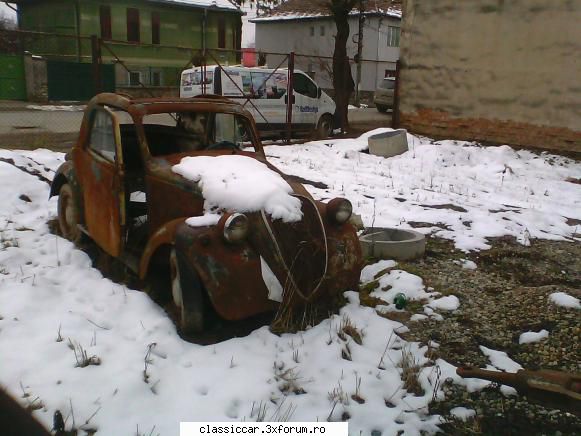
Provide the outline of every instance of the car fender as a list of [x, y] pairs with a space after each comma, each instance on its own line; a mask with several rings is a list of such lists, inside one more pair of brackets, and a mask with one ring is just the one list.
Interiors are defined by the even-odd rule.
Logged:
[[176, 230], [178, 226], [185, 223], [186, 218], [179, 218], [168, 222], [157, 229], [154, 234], [150, 237], [140, 260], [139, 269], [139, 278], [144, 279], [147, 275], [151, 259], [159, 248], [164, 245], [174, 245]]
[[61, 187], [65, 184], [70, 184], [76, 203], [78, 206], [81, 223], [84, 223], [84, 204], [82, 190], [75, 172], [73, 162], [71, 161], [66, 161], [59, 166], [53, 178], [50, 189], [49, 198], [59, 195]]
[[142, 279], [146, 278], [150, 260], [160, 246], [171, 245], [179, 251], [187, 266], [194, 269], [200, 278], [211, 303], [218, 315], [226, 320], [239, 320], [264, 312], [275, 310], [279, 304], [268, 299], [268, 291], [262, 275], [260, 255], [247, 244], [230, 244], [225, 242], [218, 226], [193, 227], [186, 224], [185, 217], [171, 221], [158, 229], [148, 242], [140, 263], [139, 275]]

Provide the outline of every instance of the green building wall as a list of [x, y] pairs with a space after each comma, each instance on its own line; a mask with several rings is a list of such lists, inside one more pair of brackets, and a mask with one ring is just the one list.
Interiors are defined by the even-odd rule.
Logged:
[[[100, 6], [107, 5], [111, 7], [111, 19], [112, 41], [105, 43], [117, 57], [132, 70], [140, 71], [146, 84], [153, 71], [161, 71], [162, 86], [175, 86], [180, 72], [203, 46], [203, 31], [204, 9], [131, 0], [102, 1], [96, 0], [85, 0], [79, 1], [69, 0], [29, 1], [18, 2], [20, 29], [63, 34], [77, 36], [77, 25], [81, 36], [100, 35]], [[42, 37], [27, 41], [26, 49], [35, 54], [85, 62], [91, 62], [91, 42], [82, 38], [80, 42], [75, 38], [60, 38]], [[208, 10], [206, 25], [206, 46], [210, 49], [218, 47], [218, 22], [221, 17], [226, 21], [226, 49], [235, 50], [235, 34], [240, 25], [241, 17], [239, 13]], [[140, 22], [140, 41], [142, 45], [134, 45], [114, 43], [127, 41], [126, 8], [135, 8], [139, 10]], [[152, 45], [151, 15], [154, 11], [160, 15], [160, 46]], [[213, 53], [221, 63], [235, 63], [238, 57], [235, 52], [225, 52], [215, 51]], [[103, 46], [102, 57], [104, 63], [115, 62], [115, 56]], [[209, 59], [207, 63], [215, 63]]]

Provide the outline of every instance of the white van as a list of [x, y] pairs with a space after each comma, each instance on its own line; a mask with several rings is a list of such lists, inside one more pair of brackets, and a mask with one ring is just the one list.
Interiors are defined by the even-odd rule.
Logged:
[[[215, 94], [225, 96], [237, 101], [250, 111], [262, 136], [286, 134], [288, 70], [284, 69], [252, 68], [237, 66], [222, 67], [218, 66], [207, 66], [205, 78], [202, 78], [202, 67], [197, 67], [183, 71], [181, 75], [180, 97], [187, 98], [205, 94]], [[292, 129], [293, 133], [311, 133], [315, 130], [318, 137], [327, 138], [333, 130], [333, 115], [335, 111], [335, 102], [301, 70], [295, 70], [293, 76], [293, 100]]]

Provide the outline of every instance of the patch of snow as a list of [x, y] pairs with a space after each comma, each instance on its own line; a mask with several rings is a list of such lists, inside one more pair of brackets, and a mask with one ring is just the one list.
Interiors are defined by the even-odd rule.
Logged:
[[264, 282], [268, 290], [268, 299], [281, 303], [283, 299], [283, 288], [280, 282], [269, 266], [265, 259], [261, 255], [261, 274]]
[[364, 109], [370, 107], [366, 104], [360, 104], [360, 106], [359, 107], [352, 105], [348, 105], [348, 110], [353, 110]]
[[360, 278], [360, 283], [366, 283], [372, 281], [379, 272], [386, 269], [395, 267], [398, 264], [392, 260], [381, 260], [375, 263], [365, 266], [362, 270]]
[[66, 111], [70, 112], [83, 111], [86, 106], [82, 105], [27, 105], [26, 108], [34, 110], [47, 111]]
[[214, 214], [208, 213], [201, 216], [191, 217], [186, 220], [186, 224], [192, 227], [199, 227], [212, 226], [217, 224], [221, 218], [221, 214]]
[[554, 304], [563, 307], [570, 308], [581, 309], [581, 303], [579, 299], [572, 296], [564, 292], [557, 292], [549, 295], [549, 301]]
[[474, 409], [470, 409], [463, 407], [456, 407], [450, 410], [450, 414], [455, 417], [462, 420], [462, 421], [466, 421], [476, 415], [476, 411]]
[[[306, 331], [278, 336], [263, 327], [242, 338], [235, 338], [215, 345], [203, 346], [183, 341], [165, 311], [145, 294], [108, 280], [94, 267], [89, 256], [69, 242], [49, 232], [47, 221], [55, 217], [57, 198], [48, 201], [49, 184], [5, 162], [0, 162], [0, 225], [5, 241], [0, 252], [0, 384], [23, 404], [21, 385], [32, 398], [38, 397], [45, 407], [32, 413], [49, 429], [56, 409], [69, 416], [71, 402], [78, 422], [88, 420], [102, 434], [133, 434], [137, 425], [146, 433], [178, 434], [180, 421], [256, 421], [258, 405], [266, 406], [267, 417], [275, 416], [277, 410], [290, 412], [292, 421], [325, 421], [334, 404], [331, 420], [340, 420], [345, 412], [351, 416], [349, 426], [353, 433], [370, 434], [375, 429], [392, 432], [436, 434], [440, 417], [425, 413], [433, 395], [442, 398], [442, 390], [434, 391], [437, 375], [432, 367], [423, 367], [428, 361], [427, 346], [403, 341], [395, 334], [405, 330], [400, 323], [379, 317], [373, 309], [359, 305], [358, 293], [346, 292], [347, 303], [340, 312]], [[0, 156], [13, 158], [28, 168], [52, 175], [63, 159], [63, 154], [43, 152], [11, 152], [0, 150]], [[425, 394], [417, 397], [403, 389], [399, 365], [404, 345], [423, 368], [418, 377]], [[69, 339], [100, 360], [99, 366], [76, 367], [75, 355], [68, 345]], [[337, 335], [344, 318], [349, 318], [362, 334], [363, 345]], [[360, 405], [351, 398], [357, 384], [365, 403]], [[348, 344], [351, 361], [340, 357]], [[395, 407], [385, 408], [386, 395]], [[328, 398], [331, 391], [336, 393], [338, 402]], [[147, 354], [148, 363], [144, 381], [144, 359]], [[303, 395], [294, 395], [293, 389], [304, 389]], [[288, 375], [294, 380], [293, 385], [284, 381]], [[30, 202], [18, 198], [23, 194], [30, 198]], [[377, 368], [383, 357], [383, 369]]]
[[421, 278], [402, 270], [392, 270], [378, 279], [378, 285], [375, 290], [371, 292], [370, 296], [378, 298], [392, 305], [395, 294], [403, 293], [408, 301], [418, 301], [431, 299], [433, 293], [426, 292]]
[[530, 331], [522, 333], [519, 338], [519, 344], [524, 344], [536, 342], [540, 341], [549, 337], [549, 333], [547, 330], [543, 329], [542, 331], [536, 332]]
[[452, 311], [458, 309], [460, 303], [458, 297], [452, 295], [448, 295], [450, 296], [445, 296], [435, 300], [429, 303], [429, 306], [435, 309], [442, 310]]
[[222, 9], [238, 10], [239, 8], [232, 2], [228, 0], [165, 0], [168, 2], [202, 7], [206, 8], [215, 7]]
[[281, 175], [270, 169], [263, 163], [251, 157], [232, 155], [224, 155], [215, 157], [206, 156], [190, 157], [183, 158], [180, 163], [172, 167], [173, 171], [194, 182], [199, 182], [205, 201], [205, 210], [209, 212], [215, 209], [240, 212], [254, 212], [263, 210], [274, 219], [281, 219], [285, 222], [291, 222], [300, 221], [302, 217], [301, 204], [299, 199], [290, 195], [293, 191], [289, 184], [283, 179]]
[[453, 263], [459, 265], [464, 269], [474, 270], [477, 269], [477, 264], [474, 262], [470, 260], [466, 259], [461, 259], [459, 260], [454, 260]]
[[413, 228], [408, 223], [413, 221], [427, 223], [427, 227], [416, 230], [453, 241], [457, 249], [470, 252], [490, 248], [487, 237], [513, 236], [524, 244], [536, 239], [580, 241], [575, 226], [567, 224], [568, 219], [581, 219], [581, 185], [567, 182], [568, 178], [581, 178], [581, 164], [563, 157], [547, 154], [540, 155], [524, 150], [515, 150], [507, 146], [486, 147], [466, 141], [435, 141], [407, 133], [409, 151], [398, 156], [386, 158], [359, 152], [368, 149], [368, 136], [392, 130], [388, 128], [380, 128], [353, 139], [326, 139], [293, 146], [268, 146], [264, 148], [270, 161], [285, 173], [324, 183], [329, 187], [323, 190], [306, 184], [307, 189], [315, 198], [325, 200], [342, 195], [352, 201], [354, 213], [361, 215], [365, 226]]
[[510, 358], [508, 357], [507, 353], [495, 350], [490, 349], [484, 346], [480, 345], [480, 348], [483, 354], [488, 357], [491, 363], [495, 368], [509, 372], [515, 372], [519, 370], [523, 369], [522, 366]]
[[146, 202], [146, 193], [142, 191], [135, 191], [130, 193], [130, 201], [133, 202], [138, 202], [142, 203]]

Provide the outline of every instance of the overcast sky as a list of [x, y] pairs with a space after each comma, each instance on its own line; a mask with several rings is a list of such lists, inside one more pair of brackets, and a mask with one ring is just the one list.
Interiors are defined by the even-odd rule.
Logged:
[[[7, 17], [12, 18], [16, 21], [16, 16], [15, 12], [8, 8], [4, 2], [0, 2], [0, 15], [3, 15]], [[14, 7], [16, 7], [16, 5], [14, 4], [10, 4]]]
[[[243, 28], [242, 47], [253, 47], [254, 43], [255, 25], [247, 22], [248, 19], [255, 16], [255, 8], [251, 9], [248, 5], [241, 8], [248, 14], [243, 17]], [[5, 3], [0, 1], [0, 14], [13, 19], [16, 22], [16, 13], [6, 6]], [[12, 6], [16, 6], [13, 3]]]

